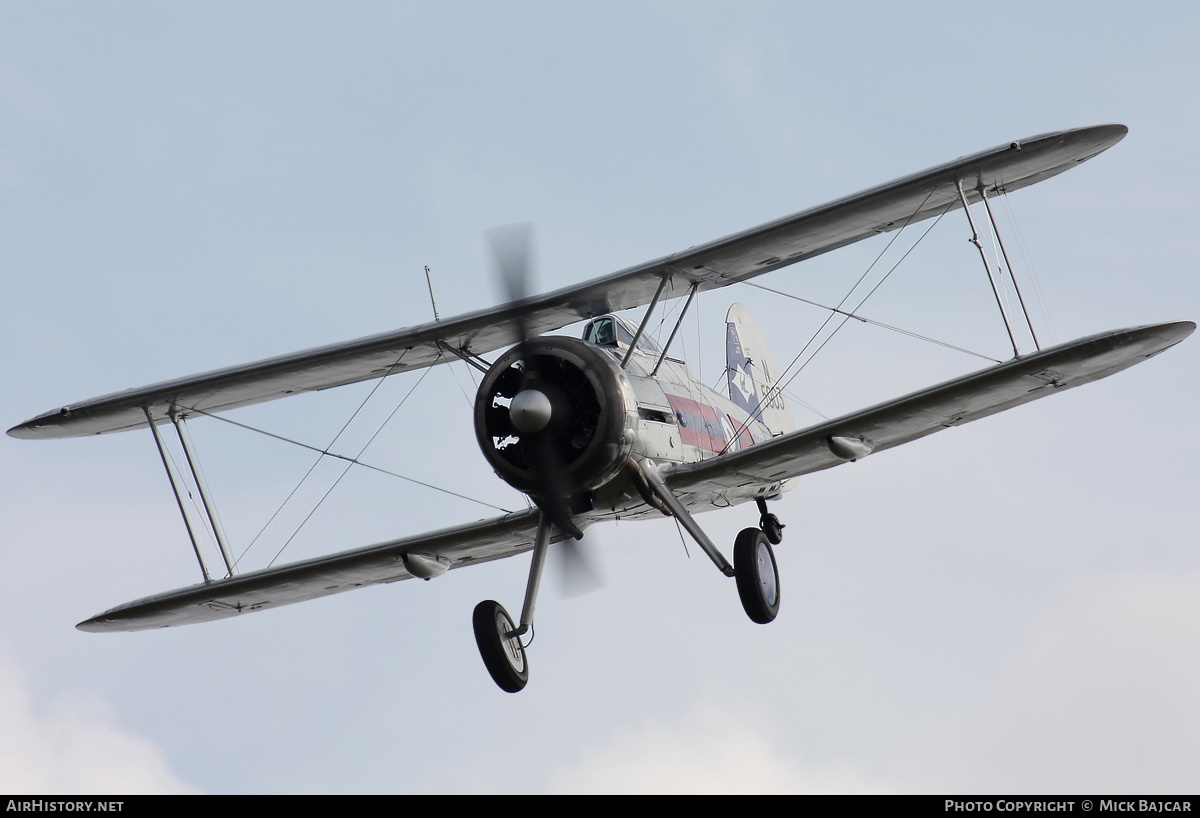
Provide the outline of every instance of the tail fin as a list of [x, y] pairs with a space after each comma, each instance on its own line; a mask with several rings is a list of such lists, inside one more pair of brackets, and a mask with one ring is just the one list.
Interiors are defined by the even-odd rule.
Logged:
[[794, 420], [781, 389], [772, 389], [778, 376], [774, 360], [759, 325], [746, 307], [735, 303], [729, 309], [727, 315], [727, 375], [730, 398], [734, 403], [765, 424], [774, 436], [795, 429]]

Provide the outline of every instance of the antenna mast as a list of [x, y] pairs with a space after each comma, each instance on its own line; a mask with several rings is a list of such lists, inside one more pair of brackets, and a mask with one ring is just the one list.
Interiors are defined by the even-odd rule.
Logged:
[[436, 303], [432, 286], [430, 274], [430, 268], [427, 264], [424, 269], [434, 314], [435, 322], [440, 320], [436, 306]]

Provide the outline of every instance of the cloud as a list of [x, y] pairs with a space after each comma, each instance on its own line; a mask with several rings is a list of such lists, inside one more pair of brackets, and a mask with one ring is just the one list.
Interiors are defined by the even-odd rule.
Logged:
[[919, 760], [909, 768], [909, 779], [932, 790], [1020, 790], [1030, 792], [1176, 792], [1193, 790], [1200, 765], [1200, 570], [1180, 571], [1145, 568], [1074, 577], [1031, 617], [1022, 638], [1000, 665], [995, 682], [987, 689], [931, 719], [903, 752], [906, 758]]
[[583, 793], [805, 793], [884, 792], [887, 788], [847, 766], [813, 766], [779, 749], [753, 719], [739, 720], [735, 713], [716, 703], [728, 700], [709, 692], [677, 723], [670, 725], [652, 723], [635, 730], [621, 730], [606, 746], [585, 755], [578, 763], [558, 770], [550, 782], [552, 792]]
[[37, 712], [24, 681], [4, 656], [0, 655], [0, 771], [0, 791], [40, 793], [142, 794], [193, 793], [198, 791], [174, 775], [161, 751], [150, 741], [127, 733], [114, 723], [105, 705], [97, 700], [77, 696], [59, 697], [42, 713]]
[[808, 762], [805, 757], [822, 753], [822, 735], [799, 735], [784, 745], [770, 736], [788, 740], [783, 724], [768, 730], [766, 719], [749, 719], [729, 709], [730, 696], [709, 690], [697, 698], [687, 713], [675, 723], [654, 722], [615, 733], [608, 743], [557, 771], [550, 781], [553, 791], [646, 793], [837, 792], [1186, 792], [1194, 789], [1200, 762], [1200, 570], [1136, 569], [1073, 576], [1032, 612], [1015, 643], [984, 673], [977, 689], [946, 690], [955, 700], [887, 724], [852, 756], [825, 765]]

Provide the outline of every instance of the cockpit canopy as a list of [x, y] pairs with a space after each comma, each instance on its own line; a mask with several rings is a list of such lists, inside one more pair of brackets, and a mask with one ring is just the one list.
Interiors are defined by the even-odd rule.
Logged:
[[[582, 337], [586, 342], [616, 350], [627, 350], [633, 342], [636, 327], [623, 318], [613, 315], [606, 315], [594, 319], [585, 326]], [[661, 354], [661, 347], [651, 338], [644, 333], [638, 341], [634, 350], [648, 356], [657, 356]]]

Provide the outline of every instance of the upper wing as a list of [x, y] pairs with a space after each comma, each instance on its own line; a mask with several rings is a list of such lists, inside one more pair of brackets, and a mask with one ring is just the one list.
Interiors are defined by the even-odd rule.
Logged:
[[46, 412], [9, 430], [10, 436], [28, 438], [70, 437], [118, 431], [146, 426], [146, 411], [164, 420], [171, 409], [184, 416], [193, 411], [213, 412], [370, 379], [451, 360], [450, 348], [482, 354], [517, 342], [516, 317], [521, 315], [530, 334], [541, 334], [596, 315], [649, 304], [664, 277], [673, 277], [677, 293], [697, 283], [701, 291], [726, 286], [939, 214], [960, 205], [956, 185], [960, 180], [969, 200], [979, 201], [979, 190], [1008, 193], [1057, 174], [1105, 150], [1123, 138], [1128, 129], [1114, 124], [1048, 133], [974, 154], [688, 250], [544, 295], [434, 323], [376, 335], [108, 395]]
[[830, 437], [860, 439], [874, 452], [897, 446], [946, 428], [957, 426], [1072, 387], [1114, 374], [1164, 350], [1189, 336], [1197, 325], [1187, 320], [1109, 332], [1078, 340], [1023, 357], [849, 415], [766, 441], [732, 454], [662, 470], [669, 485], [680, 493], [770, 483], [828, 468], [844, 461], [830, 450]]
[[[202, 622], [339, 593], [366, 585], [388, 583], [414, 577], [405, 567], [404, 556], [414, 554], [438, 559], [450, 569], [514, 555], [532, 549], [539, 513], [534, 509], [475, 523], [250, 573], [167, 592], [121, 605], [78, 624], [79, 629], [92, 632], [141, 630]], [[552, 540], [563, 538], [557, 531]]]

